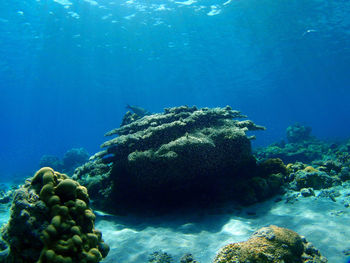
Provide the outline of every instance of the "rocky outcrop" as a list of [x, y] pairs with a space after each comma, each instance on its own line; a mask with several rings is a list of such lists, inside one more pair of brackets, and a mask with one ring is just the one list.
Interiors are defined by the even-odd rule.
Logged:
[[[76, 170], [74, 177], [88, 188], [97, 206], [102, 210], [116, 211], [154, 207], [167, 209], [190, 204], [206, 204], [215, 200], [234, 200], [251, 198], [254, 189], [251, 185], [251, 179], [257, 175], [257, 164], [252, 154], [250, 140], [255, 137], [246, 135], [250, 131], [266, 129], [248, 120], [236, 120], [247, 117], [229, 107], [211, 109], [182, 106], [167, 109], [162, 113], [148, 115], [108, 132], [106, 136], [117, 136], [102, 144], [103, 150], [90, 158], [90, 162]], [[254, 183], [259, 187], [260, 183]], [[99, 189], [95, 187], [98, 183]]]

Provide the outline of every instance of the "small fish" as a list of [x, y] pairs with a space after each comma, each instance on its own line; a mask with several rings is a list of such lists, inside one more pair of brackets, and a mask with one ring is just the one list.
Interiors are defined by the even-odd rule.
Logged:
[[317, 30], [313, 29], [310, 29], [306, 30], [303, 34], [304, 37], [306, 34], [317, 32]]
[[151, 115], [151, 113], [143, 108], [141, 107], [136, 106], [132, 105], [127, 104], [126, 108], [129, 109], [139, 116], [142, 117], [146, 116], [147, 115]]

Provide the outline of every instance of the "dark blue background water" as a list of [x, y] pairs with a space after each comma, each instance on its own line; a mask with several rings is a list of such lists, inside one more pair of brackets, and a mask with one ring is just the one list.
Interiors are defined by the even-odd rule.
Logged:
[[37, 168], [40, 157], [44, 154], [54, 154], [60, 156], [71, 147], [85, 147], [91, 154], [99, 150], [105, 132], [119, 125], [127, 104], [136, 104], [155, 112], [162, 111], [164, 107], [176, 106], [185, 104], [210, 107], [230, 105], [248, 115], [250, 119], [269, 128], [264, 132], [257, 132], [257, 145], [264, 145], [283, 138], [287, 126], [297, 121], [312, 127], [315, 135], [322, 138], [348, 138], [350, 133], [350, 15], [350, 2], [342, 0], [328, 1], [321, 0], [297, 1], [269, 0], [248, 0], [227, 2], [218, 0], [190, 2], [164, 1], [113, 0], [96, 2], [57, 0], [25, 1], [3, 0], [0, 9], [0, 113], [1, 128], [0, 177]]

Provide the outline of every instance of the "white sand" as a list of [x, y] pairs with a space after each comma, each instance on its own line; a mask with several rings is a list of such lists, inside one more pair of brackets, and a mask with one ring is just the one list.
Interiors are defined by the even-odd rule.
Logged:
[[[300, 197], [294, 204], [287, 203], [283, 200], [277, 203], [272, 200], [240, 210], [226, 208], [231, 212], [218, 212], [218, 214], [200, 214], [189, 216], [166, 216], [143, 220], [141, 218], [125, 217], [99, 216], [96, 227], [102, 231], [104, 239], [110, 245], [111, 250], [104, 262], [121, 262], [125, 263], [138, 262], [147, 262], [148, 255], [157, 250], [161, 250], [172, 255], [177, 263], [182, 255], [191, 252], [200, 263], [208, 263], [212, 261], [219, 248], [231, 242], [244, 241], [257, 229], [272, 224], [291, 229], [306, 237], [308, 241], [313, 243], [330, 262], [339, 263], [346, 262], [346, 257], [342, 251], [350, 247], [350, 208], [345, 208], [340, 199], [336, 202], [326, 198], [321, 199]], [[257, 213], [254, 215], [247, 215], [253, 212]]]

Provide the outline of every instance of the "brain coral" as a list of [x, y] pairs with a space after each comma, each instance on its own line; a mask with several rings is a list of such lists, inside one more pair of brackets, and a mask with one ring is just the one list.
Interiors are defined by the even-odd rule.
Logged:
[[27, 180], [25, 185], [16, 191], [11, 210], [11, 217], [9, 221], [2, 230], [2, 237], [9, 244], [10, 252], [5, 262], [25, 263], [70, 263], [74, 262], [89, 263], [97, 263], [108, 254], [109, 248], [102, 240], [102, 234], [94, 228], [95, 215], [89, 207], [89, 198], [87, 189], [65, 175], [54, 171], [52, 168], [44, 167], [39, 170], [31, 180]]
[[106, 136], [118, 135], [102, 144], [103, 150], [92, 157], [90, 162], [76, 170], [74, 177], [87, 187], [96, 200], [95, 204], [107, 210], [130, 209], [134, 208], [139, 209], [151, 206], [167, 208], [200, 201], [205, 204], [208, 200], [221, 199], [227, 199], [241, 195], [242, 190], [238, 191], [234, 190], [243, 188], [239, 185], [245, 182], [240, 179], [253, 177], [256, 163], [251, 153], [250, 137], [245, 134], [249, 131], [266, 129], [248, 120], [236, 120], [247, 117], [237, 111], [233, 110], [228, 106], [224, 108], [201, 108], [182, 106], [167, 109], [162, 113], [149, 115], [108, 132]]
[[262, 228], [255, 232], [248, 241], [230, 244], [222, 248], [216, 257], [213, 263], [233, 263], [237, 262], [246, 263], [305, 263], [324, 263], [328, 262], [312, 244], [308, 242], [302, 237], [292, 230], [271, 225], [271, 226]]

